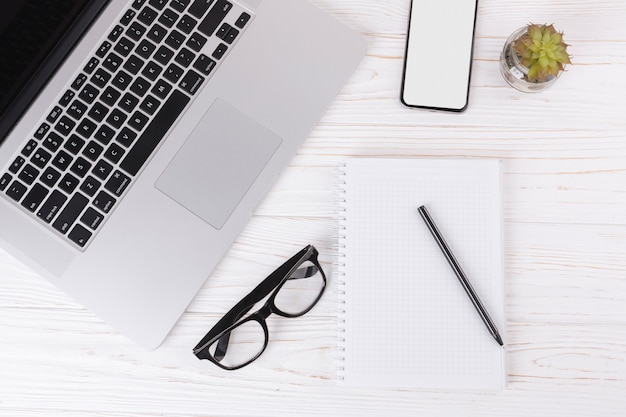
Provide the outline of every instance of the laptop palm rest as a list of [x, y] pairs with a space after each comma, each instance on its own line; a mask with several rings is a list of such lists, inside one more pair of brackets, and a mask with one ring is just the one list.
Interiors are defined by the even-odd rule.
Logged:
[[217, 99], [211, 106], [157, 181], [155, 185], [158, 189], [216, 229], [221, 229], [231, 214], [282, 142], [281, 138], [221, 99]]

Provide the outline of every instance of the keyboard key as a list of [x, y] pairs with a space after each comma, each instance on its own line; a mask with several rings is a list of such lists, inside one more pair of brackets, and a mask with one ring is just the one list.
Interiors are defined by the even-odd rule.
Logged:
[[59, 101], [59, 103], [62, 107], [66, 107], [71, 101], [75, 95], [75, 94], [73, 91], [69, 90], [68, 89]]
[[179, 17], [179, 14], [170, 9], [166, 9], [161, 15], [158, 20], [160, 23], [169, 28], [170, 28], [175, 24]]
[[116, 45], [114, 49], [117, 52], [122, 56], [128, 56], [133, 49], [134, 49], [135, 45], [131, 40], [125, 37], [122, 37]]
[[123, 33], [124, 29], [122, 26], [118, 25], [116, 25], [109, 35], [108, 38], [110, 41], [115, 42], [116, 42], [122, 33]]
[[215, 31], [231, 9], [233, 4], [225, 0], [217, 0], [217, 3], [211, 9], [207, 15], [198, 27], [198, 30], [207, 36], [212, 36]]
[[10, 186], [6, 192], [8, 196], [12, 198], [13, 200], [17, 201], [21, 200], [21, 199], [27, 191], [27, 187], [22, 184], [18, 181], [13, 181], [13, 182]]
[[162, 10], [165, 6], [166, 5], [168, 0], [149, 0], [149, 4], [153, 7], [158, 10]]
[[104, 191], [100, 191], [93, 201], [93, 205], [104, 213], [109, 213], [113, 206], [116, 202], [116, 199]]
[[34, 137], [37, 139], [42, 139], [50, 129], [50, 125], [46, 124], [47, 123], [42, 123], [35, 133], [34, 132]]
[[193, 52], [186, 48], [182, 48], [180, 52], [178, 54], [175, 59], [176, 62], [183, 67], [188, 67], [195, 58], [196, 56]]
[[81, 119], [84, 114], [87, 110], [87, 106], [78, 100], [74, 100], [74, 101], [71, 106], [67, 109], [67, 114], [77, 120]]
[[148, 59], [152, 54], [156, 48], [156, 47], [153, 43], [145, 39], [141, 41], [136, 50], [136, 53], [140, 56], [145, 59]]
[[126, 26], [132, 21], [136, 14], [135, 10], [129, 9], [124, 15], [120, 21], [121, 24], [125, 26]]
[[154, 21], [158, 15], [156, 11], [149, 7], [146, 7], [142, 9], [137, 18], [138, 20], [148, 26], [150, 26]]
[[174, 51], [164, 46], [161, 46], [155, 54], [154, 59], [161, 64], [166, 65], [171, 59], [174, 55]]
[[152, 95], [148, 95], [144, 100], [140, 106], [140, 109], [144, 111], [149, 115], [152, 115], [156, 111], [160, 104], [160, 101], [153, 96]]
[[83, 71], [87, 74], [91, 74], [97, 67], [100, 61], [97, 58], [93, 57], [88, 61], [88, 62], [84, 68]]
[[37, 147], [37, 143], [34, 139], [30, 139], [22, 150], [21, 154], [26, 157], [29, 157], [36, 148]]
[[128, 59], [124, 65], [124, 69], [128, 71], [130, 73], [134, 75], [138, 73], [142, 67], [145, 61], [136, 55], [131, 55]]
[[104, 216], [94, 209], [89, 207], [80, 219], [80, 221], [92, 230], [96, 230], [101, 223], [104, 218]]
[[201, 54], [196, 61], [193, 66], [196, 69], [205, 75], [209, 75], [216, 66], [216, 61], [203, 54]]
[[12, 179], [12, 177], [10, 174], [6, 173], [4, 173], [0, 178], [0, 191], [4, 191], [8, 186], [8, 185]]
[[60, 106], [55, 106], [51, 112], [49, 114], [46, 119], [49, 123], [53, 123], [56, 122], [63, 112]]
[[151, 90], [153, 94], [159, 98], [164, 99], [166, 98], [170, 91], [171, 91], [172, 87], [170, 84], [163, 80], [159, 80]]
[[63, 138], [54, 132], [50, 132], [50, 133], [46, 138], [43, 143], [43, 146], [49, 150], [53, 152], [54, 152], [61, 146], [63, 142]]
[[67, 200], [67, 198], [64, 194], [57, 190], [54, 190], [50, 195], [44, 204], [42, 205], [37, 213], [37, 216], [47, 223], [50, 223], [58, 213], [63, 205]]
[[47, 165], [51, 158], [51, 154], [44, 150], [40, 148], [36, 150], [30, 161], [36, 166], [42, 169]]
[[148, 125], [146, 129], [120, 164], [120, 168], [131, 175], [136, 175], [158, 145], [172, 125], [185, 108], [190, 98], [183, 93], [175, 90], [167, 101], [163, 105], [154, 118]]
[[173, 83], [177, 83], [177, 82], [184, 72], [182, 68], [179, 67], [175, 64], [171, 64], [166, 70], [164, 74], [164, 78]]
[[139, 103], [139, 99], [135, 96], [133, 94], [127, 93], [126, 92], [118, 104], [120, 108], [128, 113], [131, 113]]
[[194, 0], [193, 4], [191, 6], [188, 11], [189, 13], [199, 19], [205, 14], [214, 0]]
[[97, 127], [96, 123], [88, 119], [83, 119], [83, 120], [79, 125], [76, 130], [77, 132], [78, 133], [86, 139], [90, 138], [95, 131]]
[[143, 97], [147, 92], [150, 89], [151, 85], [149, 81], [142, 77], [138, 77], [135, 81], [130, 87], [130, 91], [134, 93], [140, 97]]
[[151, 40], [156, 43], [160, 43], [163, 38], [165, 37], [168, 32], [168, 30], [162, 26], [157, 23], [152, 26], [148, 32], [147, 37]]
[[105, 41], [103, 43], [96, 52], [96, 56], [101, 57], [99, 58], [104, 58], [104, 57], [108, 52], [112, 46], [111, 42]]
[[103, 160], [99, 160], [98, 162], [92, 171], [93, 174], [98, 178], [102, 180], [106, 180], [106, 179], [113, 169], [113, 166]]
[[82, 100], [89, 104], [91, 104], [99, 94], [99, 90], [93, 86], [89, 84], [87, 84], [80, 93], [79, 96]]
[[79, 224], [76, 224], [72, 230], [68, 235], [68, 238], [79, 246], [84, 247], [93, 234]]
[[142, 72], [142, 76], [143, 75], [147, 78], [152, 81], [156, 80], [156, 79], [163, 69], [162, 67], [153, 61], [150, 61], [146, 66]]
[[87, 205], [89, 201], [86, 197], [79, 193], [75, 193], [72, 197], [57, 218], [53, 224], [53, 228], [63, 234], [67, 233], [71, 227], [76, 221]]
[[97, 122], [101, 122], [104, 118], [108, 112], [109, 110], [105, 105], [99, 102], [96, 102], [92, 107], [88, 114], [89, 117]]
[[104, 104], [108, 105], [109, 106], [113, 106], [117, 101], [121, 95], [121, 93], [114, 88], [112, 87], [107, 87], [103, 93], [100, 98]]
[[120, 70], [115, 76], [112, 81], [112, 85], [123, 91], [124, 90], [125, 90], [132, 80], [132, 75], [128, 74], [125, 70]]
[[40, 171], [36, 169], [36, 168], [29, 164], [28, 163], [20, 173], [18, 177], [19, 179], [28, 185], [31, 185], [39, 175]]
[[149, 119], [148, 118], [147, 116], [142, 113], [138, 111], [136, 111], [129, 120], [128, 125], [132, 128], [138, 130], [136, 131], [141, 131], [147, 123]]
[[53, 159], [51, 164], [60, 170], [63, 171], [69, 166], [72, 161], [72, 157], [67, 153], [65, 151], [61, 150]]
[[193, 51], [199, 52], [203, 46], [204, 46], [207, 41], [207, 38], [196, 32], [196, 33], [192, 34], [190, 38], [187, 40], [186, 45], [190, 47]]
[[92, 141], [89, 142], [85, 148], [82, 153], [84, 156], [92, 161], [94, 161], [97, 159], [104, 149], [104, 148], [92, 140]]
[[139, 41], [143, 36], [143, 35], [146, 31], [146, 27], [137, 22], [135, 22], [131, 24], [126, 33], [127, 36], [132, 39], [136, 41]]
[[94, 85], [100, 88], [103, 88], [111, 78], [111, 74], [101, 68], [98, 68], [90, 80]]
[[119, 68], [123, 61], [123, 60], [120, 56], [113, 52], [112, 52], [108, 54], [106, 58], [102, 64], [103, 67], [114, 73]]
[[115, 131], [108, 126], [106, 125], [102, 125], [98, 130], [95, 135], [95, 139], [99, 141], [101, 143], [106, 145], [107, 144], [112, 140], [115, 135]]
[[55, 130], [65, 136], [67, 136], [72, 130], [76, 125], [76, 123], [66, 116], [62, 116], [58, 123], [55, 126]]
[[51, 167], [48, 167], [44, 172], [40, 178], [41, 182], [49, 187], [53, 187], [59, 179], [60, 179], [61, 175], [58, 171]]
[[116, 170], [113, 174], [109, 180], [105, 185], [105, 189], [109, 191], [113, 194], [118, 197], [122, 195], [125, 190], [130, 183], [130, 178], [121, 172], [122, 171]]
[[197, 21], [190, 16], [188, 15], [184, 15], [179, 21], [177, 25], [176, 26], [179, 30], [187, 34], [191, 33], [197, 24]]
[[134, 0], [132, 6], [134, 8], [138, 10], [145, 4], [147, 0]]
[[80, 188], [80, 190], [84, 192], [86, 194], [91, 197], [95, 194], [100, 187], [101, 185], [100, 181], [96, 180], [93, 176], [88, 176], [83, 183]]
[[116, 138], [116, 141], [126, 147], [129, 147], [136, 138], [137, 137], [137, 133], [136, 133], [127, 127], [124, 127]]
[[80, 74], [74, 81], [71, 86], [74, 90], [79, 90], [85, 82], [87, 80], [87, 76], [84, 74]]
[[183, 34], [176, 30], [173, 30], [169, 35], [166, 40], [165, 43], [172, 48], [176, 50], [181, 47], [183, 43], [184, 43], [186, 38]]
[[189, 70], [187, 74], [183, 78], [179, 84], [180, 88], [192, 95], [194, 95], [199, 89], [205, 79], [200, 75], [193, 70]]
[[14, 174], [17, 174], [25, 162], [24, 158], [20, 156], [18, 156], [10, 166], [9, 171]]
[[240, 16], [235, 23], [235, 26], [241, 29], [245, 28], [244, 27], [250, 19], [251, 16], [247, 13], [243, 12]]
[[79, 184], [79, 180], [74, 176], [68, 173], [60, 180], [58, 187], [69, 194], [71, 194]]
[[170, 2], [170, 6], [174, 9], [179, 12], [183, 12], [189, 4], [190, 0], [172, 0], [171, 4]]
[[43, 186], [39, 184], [35, 184], [28, 194], [26, 196], [22, 202], [21, 205], [31, 212], [35, 212], [35, 211], [41, 204], [48, 194], [49, 190]]
[[70, 171], [76, 175], [81, 178], [85, 176], [88, 173], [92, 166], [90, 162], [85, 159], [81, 157], [78, 157], [77, 159], [72, 166], [71, 165]]
[[69, 151], [73, 154], [75, 155], [81, 150], [85, 143], [85, 141], [76, 135], [74, 133], [73, 136], [72, 134], [66, 143], [65, 142], [64, 148]]
[[222, 58], [226, 52], [228, 48], [226, 44], [221, 43], [214, 51], [212, 55], [213, 58], [218, 59], [218, 60]]
[[106, 151], [104, 154], [104, 158], [105, 158], [114, 164], [118, 162], [122, 157], [125, 152], [125, 150], [120, 146], [115, 143], [113, 143]]
[[214, 35], [220, 39], [225, 40], [226, 35], [230, 29], [232, 27], [227, 23], [223, 23]]
[[119, 109], [114, 109], [106, 120], [108, 124], [109, 124], [115, 128], [119, 129], [128, 117]]

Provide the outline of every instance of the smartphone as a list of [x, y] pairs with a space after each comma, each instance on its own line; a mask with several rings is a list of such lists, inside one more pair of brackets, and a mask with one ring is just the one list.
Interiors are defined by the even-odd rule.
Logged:
[[459, 112], [465, 110], [468, 104], [473, 44], [478, 0], [411, 0], [401, 95], [401, 101], [406, 106]]

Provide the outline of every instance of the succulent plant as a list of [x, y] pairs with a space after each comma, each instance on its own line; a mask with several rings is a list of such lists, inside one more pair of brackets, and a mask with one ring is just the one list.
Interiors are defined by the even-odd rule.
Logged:
[[564, 70], [564, 64], [571, 64], [570, 56], [567, 52], [568, 45], [563, 42], [563, 34], [556, 31], [552, 25], [541, 25], [529, 24], [526, 33], [514, 42], [513, 47], [520, 58], [520, 62], [529, 69], [527, 76], [529, 82], [544, 82], [552, 77], [556, 77], [560, 71]]

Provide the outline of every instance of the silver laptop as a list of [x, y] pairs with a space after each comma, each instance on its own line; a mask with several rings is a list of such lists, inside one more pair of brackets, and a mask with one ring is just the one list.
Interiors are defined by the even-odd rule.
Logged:
[[137, 343], [150, 349], [160, 344], [248, 220], [261, 199], [363, 57], [366, 46], [362, 37], [311, 5], [307, 0], [15, 0], [3, 6], [0, 31], [0, 89], [0, 245]]

